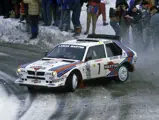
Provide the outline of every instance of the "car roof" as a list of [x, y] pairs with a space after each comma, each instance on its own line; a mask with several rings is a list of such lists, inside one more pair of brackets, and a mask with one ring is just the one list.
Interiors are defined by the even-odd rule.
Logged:
[[89, 47], [89, 46], [93, 46], [105, 43], [111, 43], [114, 41], [112, 40], [103, 39], [91, 38], [84, 38], [80, 39], [77, 39], [66, 41], [60, 44], [65, 44], [78, 45]]

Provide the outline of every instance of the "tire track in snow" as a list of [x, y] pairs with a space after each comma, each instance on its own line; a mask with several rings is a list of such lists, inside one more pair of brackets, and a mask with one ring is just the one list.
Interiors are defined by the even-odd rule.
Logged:
[[0, 56], [11, 56], [9, 54], [3, 53], [0, 52]]
[[20, 106], [20, 102], [15, 95], [11, 94], [13, 95], [8, 95], [8, 93], [7, 93], [2, 85], [0, 85], [0, 96], [1, 94], [0, 99], [0, 119], [3, 120], [17, 120], [18, 111], [20, 107], [19, 104]]
[[48, 120], [53, 113], [54, 113], [57, 108], [57, 104], [55, 95], [51, 94], [37, 94], [34, 101], [33, 101], [31, 106], [28, 110], [20, 119], [21, 120]]
[[[15, 84], [14, 81], [16, 78], [13, 77], [8, 75], [5, 73], [1, 71], [0, 72], [0, 81], [1, 87], [2, 85], [4, 89], [6, 94], [9, 96], [15, 96], [13, 97], [17, 99], [19, 104], [18, 105], [19, 107], [18, 108], [20, 109], [16, 110], [18, 109], [14, 110], [18, 113], [18, 117], [20, 117], [24, 115], [27, 110], [28, 110], [31, 105], [33, 100], [34, 100], [35, 95], [32, 95], [28, 93], [26, 89], [21, 89], [21, 87]], [[6, 107], [2, 108], [5, 109], [5, 108]], [[3, 95], [2, 96], [3, 98]]]

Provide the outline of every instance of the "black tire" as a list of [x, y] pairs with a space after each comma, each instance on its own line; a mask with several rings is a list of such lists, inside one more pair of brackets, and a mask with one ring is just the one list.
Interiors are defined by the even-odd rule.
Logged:
[[[66, 81], [66, 82], [65, 86], [68, 92], [74, 92], [77, 87], [78, 87], [79, 83], [79, 78], [77, 74], [75, 73], [71, 73], [68, 77]], [[76, 79], [74, 77], [78, 78], [76, 80], [76, 81], [78, 83], [74, 83], [75, 82], [74, 80]], [[73, 86], [73, 82], [74, 84]], [[76, 84], [76, 85], [75, 86], [75, 84]]]
[[119, 67], [118, 72], [117, 81], [120, 82], [126, 82], [128, 80], [129, 76], [129, 72], [127, 67], [123, 65]]

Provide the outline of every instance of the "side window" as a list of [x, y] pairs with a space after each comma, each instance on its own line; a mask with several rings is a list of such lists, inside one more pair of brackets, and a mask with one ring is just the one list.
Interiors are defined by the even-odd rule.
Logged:
[[90, 47], [87, 53], [86, 58], [88, 60], [98, 59], [106, 57], [104, 47], [104, 45], [100, 45], [96, 46]]
[[108, 57], [119, 56], [117, 55], [122, 55], [122, 50], [119, 46], [114, 43], [110, 43], [106, 44], [106, 49]]

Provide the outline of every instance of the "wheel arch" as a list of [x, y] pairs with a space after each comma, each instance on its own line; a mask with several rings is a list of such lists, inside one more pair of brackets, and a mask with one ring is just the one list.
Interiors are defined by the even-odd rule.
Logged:
[[[83, 77], [80, 70], [76, 69], [74, 69], [71, 71], [70, 72], [67, 78], [69, 78], [70, 75], [74, 73], [76, 74], [79, 79], [79, 84], [83, 79]], [[67, 82], [67, 79], [66, 80]]]
[[134, 65], [129, 62], [124, 62], [122, 65], [126, 66], [129, 72], [133, 72], [134, 70]]

